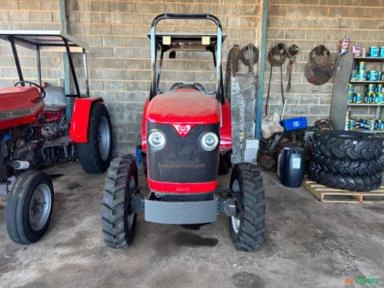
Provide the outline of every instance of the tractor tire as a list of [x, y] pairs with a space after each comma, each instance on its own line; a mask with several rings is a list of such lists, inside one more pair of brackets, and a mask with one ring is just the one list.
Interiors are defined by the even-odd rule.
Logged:
[[130, 154], [113, 160], [107, 172], [106, 181], [102, 195], [101, 215], [102, 223], [102, 231], [105, 244], [112, 248], [119, 248], [128, 247], [132, 242], [135, 235], [137, 218], [137, 214], [130, 212], [131, 208], [130, 206], [132, 197], [138, 192], [138, 173], [135, 160]]
[[30, 244], [39, 241], [47, 231], [51, 219], [54, 200], [54, 192], [52, 183], [50, 179], [45, 173], [32, 170], [17, 176], [7, 200], [6, 209], [6, 226], [8, 234], [12, 241], [19, 244]]
[[312, 160], [326, 172], [338, 173], [342, 175], [357, 176], [369, 176], [375, 174], [381, 174], [384, 170], [384, 156], [378, 159], [368, 160], [345, 160], [334, 158], [327, 157], [320, 154], [314, 154]]
[[112, 131], [110, 119], [108, 111], [103, 103], [94, 103], [90, 113], [88, 132], [88, 143], [81, 143], [77, 144], [78, 157], [83, 170], [88, 173], [102, 173], [107, 169], [111, 161], [112, 145]]
[[255, 164], [247, 163], [241, 163], [234, 165], [232, 171], [230, 185], [232, 195], [239, 205], [238, 216], [233, 216], [229, 218], [229, 229], [230, 235], [234, 243], [235, 248], [240, 251], [254, 251], [260, 248], [263, 242], [265, 227], [265, 199], [262, 179], [260, 172]]
[[321, 166], [312, 161], [310, 169], [311, 178], [316, 182], [324, 185], [328, 187], [348, 190], [353, 191], [369, 191], [378, 189], [381, 185], [382, 181], [382, 177], [381, 174], [376, 174], [364, 177], [362, 176], [352, 176], [342, 175], [337, 173], [329, 172], [324, 171]]
[[340, 159], [359, 160], [368, 160], [377, 159], [381, 157], [383, 153], [383, 138], [372, 136], [362, 132], [344, 131], [328, 131], [330, 132], [319, 133], [314, 135], [314, 154], [321, 154], [328, 157], [332, 157]]

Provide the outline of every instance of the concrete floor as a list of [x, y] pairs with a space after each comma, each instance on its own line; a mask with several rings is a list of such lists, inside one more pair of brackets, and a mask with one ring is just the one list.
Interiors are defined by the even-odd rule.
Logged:
[[[345, 287], [344, 278], [363, 276], [380, 279], [379, 287], [384, 287], [384, 205], [321, 204], [304, 189], [288, 189], [279, 184], [274, 175], [264, 174], [267, 203], [267, 232], [263, 248], [257, 253], [240, 253], [235, 250], [228, 235], [227, 220], [223, 215], [216, 224], [203, 226], [195, 232], [178, 226], [167, 226], [143, 222], [143, 216], [139, 218], [137, 236], [132, 247], [122, 250], [113, 250], [103, 245], [99, 212], [100, 193], [104, 183], [104, 175], [86, 175], [77, 164], [65, 164], [46, 170], [54, 177], [55, 197], [54, 213], [49, 231], [40, 242], [29, 246], [22, 246], [12, 243], [6, 234], [4, 222], [4, 207], [0, 207], [0, 287], [77, 287], [154, 287], [159, 288], [186, 287], [237, 287], [241, 288], [282, 287]], [[228, 180], [225, 176], [221, 181], [224, 186]]]

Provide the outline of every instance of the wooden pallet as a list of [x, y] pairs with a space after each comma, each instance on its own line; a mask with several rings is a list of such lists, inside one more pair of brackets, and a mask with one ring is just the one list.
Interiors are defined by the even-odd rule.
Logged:
[[369, 192], [356, 192], [347, 190], [331, 188], [313, 181], [305, 179], [302, 185], [315, 196], [321, 202], [325, 203], [329, 202], [336, 203], [384, 203], [384, 186], [380, 187], [378, 190], [374, 190]]

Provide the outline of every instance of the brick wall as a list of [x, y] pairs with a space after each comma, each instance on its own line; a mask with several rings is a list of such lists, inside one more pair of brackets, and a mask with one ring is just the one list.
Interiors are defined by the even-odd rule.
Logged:
[[[8, 1], [1, 1], [0, 8], [0, 29], [9, 30], [16, 30], [20, 29], [24, 30], [31, 29], [56, 30], [60, 30], [60, 24], [59, 1], [51, 0], [44, 1], [44, 0], [12, 0]], [[15, 82], [17, 78], [17, 74], [10, 46], [7, 42], [0, 41], [0, 88], [9, 85]], [[61, 70], [56, 68], [61, 65], [61, 59], [55, 55], [52, 57], [42, 57], [42, 77], [51, 82], [58, 78], [63, 77]], [[36, 80], [37, 78], [35, 53], [27, 49], [20, 49], [19, 53], [25, 78]]]
[[[134, 147], [140, 128], [143, 103], [148, 94], [150, 81], [149, 41], [146, 35], [149, 31], [151, 21], [157, 14], [165, 12], [174, 13], [211, 13], [216, 15], [221, 19], [225, 32], [228, 36], [224, 46], [224, 55], [236, 42], [243, 46], [250, 42], [255, 43], [257, 37], [258, 17], [258, 5], [251, 0], [245, 1], [194, 1], [193, 5], [188, 1], [105, 1], [69, 0], [70, 15], [69, 19], [71, 33], [88, 42], [90, 48], [89, 63], [91, 96], [103, 96], [109, 108], [114, 128], [117, 154]], [[1, 9], [0, 27], [6, 29], [46, 29], [57, 28], [59, 21], [58, 1], [22, 1], [10, 0], [6, 6]], [[171, 65], [164, 64], [164, 78], [171, 80], [182, 72], [188, 70], [184, 77], [203, 84], [209, 84], [212, 80], [213, 72], [208, 74], [207, 69], [212, 69], [211, 58], [198, 57], [199, 62], [185, 59], [181, 53]], [[203, 31], [208, 30], [207, 23], [200, 23], [184, 21], [177, 27], [175, 22], [167, 21], [160, 29], [171, 31], [181, 31], [185, 29]], [[11, 70], [13, 64], [8, 47], [1, 46], [7, 56], [0, 56], [1, 64], [7, 59], [7, 66], [0, 78], [6, 78], [8, 84], [17, 74]], [[22, 51], [27, 57], [23, 57], [23, 62], [32, 71], [33, 54]], [[39, 10], [43, 10], [41, 15], [35, 18]], [[57, 61], [55, 66], [61, 65]]]
[[[224, 48], [226, 52], [235, 42], [244, 45], [250, 41], [254, 42], [256, 38], [256, 28], [258, 21], [258, 6], [250, 1], [238, 1], [195, 1], [194, 6], [187, 1], [74, 1], [73, 8], [70, 18], [72, 32], [87, 41], [91, 46], [91, 80], [92, 94], [103, 96], [108, 102], [108, 106], [111, 113], [119, 148], [134, 147], [140, 129], [142, 108], [145, 99], [148, 95], [150, 83], [150, 76], [149, 41], [147, 35], [152, 20], [158, 13], [211, 13], [217, 15], [221, 20], [228, 38], [225, 42]], [[162, 79], [167, 79], [166, 84], [167, 88], [173, 82], [187, 79], [205, 84], [212, 81], [213, 72], [212, 59], [201, 56], [195, 61], [180, 52], [175, 60], [165, 62]], [[163, 31], [203, 31], [212, 30], [212, 26], [206, 22], [178, 21], [168, 21], [158, 28]]]
[[[326, 84], [319, 86], [312, 85], [306, 79], [303, 72], [308, 59], [308, 55], [311, 49], [322, 43], [336, 55], [338, 41], [343, 38], [344, 34], [348, 34], [353, 44], [358, 43], [366, 47], [373, 45], [384, 46], [384, 21], [382, 15], [384, 15], [384, 1], [378, 0], [270, 0], [267, 32], [268, 42], [268, 49], [281, 41], [288, 45], [295, 43], [301, 48], [292, 78], [293, 91], [285, 95], [288, 102], [286, 113], [286, 117], [301, 115], [307, 115], [311, 123], [320, 118], [328, 117], [332, 90], [332, 80]], [[278, 68], [274, 68], [271, 92], [271, 111], [281, 111], [280, 81]], [[362, 115], [368, 114], [373, 115], [375, 109], [364, 108], [352, 110]], [[266, 88], [269, 75], [269, 63], [266, 68], [265, 83]], [[284, 75], [286, 69], [284, 64]], [[283, 86], [286, 87], [286, 81]]]
[[[110, 111], [115, 133], [116, 153], [120, 153], [134, 147], [140, 129], [142, 105], [148, 93], [150, 75], [149, 42], [147, 35], [151, 21], [157, 14], [165, 12], [192, 13], [213, 13], [221, 19], [227, 37], [224, 47], [224, 60], [229, 49], [237, 42], [241, 47], [250, 42], [257, 44], [259, 35], [260, 7], [257, 0], [230, 0], [212, 1], [197, 0], [193, 1], [177, 0], [137, 1], [68, 0], [70, 11], [70, 32], [90, 44], [89, 66], [91, 95], [104, 97]], [[338, 40], [347, 32], [351, 39], [367, 46], [374, 44], [384, 45], [384, 21], [381, 16], [384, 12], [384, 1], [345, 0], [270, 0], [268, 22], [268, 49], [280, 41], [289, 44], [296, 43], [302, 49], [298, 57], [298, 63], [294, 66], [293, 83], [293, 92], [285, 95], [288, 101], [287, 116], [309, 115], [311, 123], [318, 118], [328, 117], [332, 84], [317, 86], [310, 85], [306, 80], [303, 73], [309, 50], [318, 44], [325, 43], [330, 50], [335, 51]], [[0, 14], [0, 29], [58, 29], [60, 25], [59, 0], [8, 0], [1, 3]], [[209, 84], [211, 74], [205, 71], [211, 68], [209, 59], [199, 57], [199, 63], [187, 59], [181, 53], [173, 63], [164, 67], [164, 78], [170, 78], [180, 76], [181, 71], [188, 71], [185, 76], [202, 83]], [[8, 85], [15, 80], [16, 76], [9, 48], [0, 43], [0, 85]], [[43, 75], [50, 81], [63, 76], [59, 68], [62, 64], [59, 57], [51, 57], [43, 62]], [[281, 110], [280, 100], [279, 69], [275, 68], [271, 88], [271, 110]], [[207, 23], [183, 22], [179, 25], [168, 21], [161, 29], [174, 31], [185, 29], [207, 31]], [[22, 50], [22, 63], [27, 69], [27, 75], [34, 76], [34, 57], [30, 52]], [[265, 86], [269, 76], [269, 66], [267, 63], [265, 78]]]

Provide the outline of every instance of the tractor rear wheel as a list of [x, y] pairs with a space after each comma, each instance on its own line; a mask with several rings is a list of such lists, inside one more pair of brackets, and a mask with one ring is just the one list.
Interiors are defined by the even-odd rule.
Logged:
[[32, 170], [17, 176], [7, 200], [6, 209], [6, 227], [10, 238], [15, 242], [21, 244], [29, 244], [34, 243], [40, 240], [47, 230], [51, 219], [54, 200], [54, 192], [52, 183], [50, 179], [45, 173]]
[[229, 218], [229, 230], [236, 249], [240, 251], [254, 251], [261, 247], [264, 238], [265, 222], [265, 199], [262, 178], [256, 165], [251, 163], [241, 163], [235, 165], [232, 171], [230, 186], [232, 195], [238, 204], [238, 215]]
[[107, 246], [114, 248], [119, 248], [128, 247], [133, 241], [135, 234], [137, 217], [136, 213], [131, 212], [131, 207], [132, 197], [138, 193], [138, 174], [135, 160], [130, 154], [122, 157], [117, 158], [112, 161], [107, 173], [105, 186], [103, 191], [101, 212], [102, 224], [102, 229], [104, 240]]
[[109, 114], [104, 104], [100, 103], [94, 103], [91, 110], [90, 114], [88, 130], [88, 142], [77, 144], [78, 155], [80, 163], [84, 171], [88, 173], [102, 173], [107, 169], [110, 163], [112, 150], [112, 129]]

